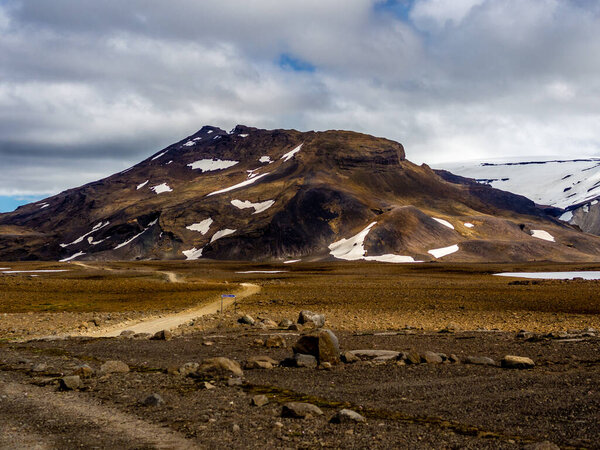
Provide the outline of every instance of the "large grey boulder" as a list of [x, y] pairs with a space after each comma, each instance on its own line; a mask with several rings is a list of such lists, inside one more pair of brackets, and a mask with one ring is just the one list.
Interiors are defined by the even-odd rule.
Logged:
[[329, 330], [323, 330], [301, 336], [299, 340], [294, 344], [293, 349], [294, 353], [306, 354], [314, 356], [320, 364], [326, 362], [333, 364], [338, 363], [340, 354], [339, 343], [337, 337]]
[[298, 323], [303, 324], [311, 323], [318, 328], [325, 326], [325, 316], [321, 314], [318, 314], [308, 310], [304, 310], [299, 313]]

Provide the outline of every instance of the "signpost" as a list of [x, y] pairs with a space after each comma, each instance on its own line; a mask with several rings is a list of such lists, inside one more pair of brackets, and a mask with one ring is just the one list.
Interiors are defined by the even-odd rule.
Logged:
[[237, 297], [233, 294], [223, 294], [221, 297], [221, 315], [223, 312], [223, 298], [233, 298]]

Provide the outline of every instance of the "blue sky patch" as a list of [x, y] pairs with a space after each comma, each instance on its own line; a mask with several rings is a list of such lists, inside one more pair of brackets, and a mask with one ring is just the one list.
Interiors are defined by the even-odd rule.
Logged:
[[310, 63], [299, 58], [294, 57], [289, 54], [285, 53], [280, 55], [278, 63], [280, 67], [286, 70], [291, 70], [299, 72], [314, 72], [316, 68]]
[[11, 212], [15, 210], [19, 206], [23, 205], [40, 200], [45, 197], [39, 196], [0, 196], [0, 213], [5, 212]]

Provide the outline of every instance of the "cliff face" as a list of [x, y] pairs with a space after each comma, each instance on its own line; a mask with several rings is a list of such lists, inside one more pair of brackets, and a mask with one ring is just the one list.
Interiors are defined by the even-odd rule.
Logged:
[[[596, 259], [600, 246], [600, 239], [560, 224], [528, 199], [444, 173], [436, 173], [426, 166], [416, 166], [406, 159], [401, 143], [349, 131], [301, 132], [293, 130], [263, 130], [239, 125], [230, 132], [206, 125], [198, 132], [166, 148], [126, 171], [23, 207], [14, 212], [0, 215], [0, 260], [25, 259], [67, 260], [78, 259], [162, 259], [325, 260], [375, 260], [395, 262], [444, 260], [453, 261], [525, 261], [534, 259], [587, 261]], [[554, 241], [539, 239], [539, 229], [552, 236]]]

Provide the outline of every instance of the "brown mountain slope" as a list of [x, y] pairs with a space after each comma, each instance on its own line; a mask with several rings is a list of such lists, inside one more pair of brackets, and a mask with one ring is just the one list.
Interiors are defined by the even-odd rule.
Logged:
[[464, 183], [447, 176], [442, 177], [426, 166], [417, 166], [406, 159], [401, 143], [347, 131], [301, 132], [293, 130], [261, 130], [240, 125], [229, 133], [208, 125], [190, 137], [170, 146], [126, 171], [0, 215], [0, 260], [23, 259], [195, 259], [199, 258], [261, 260], [371, 259], [389, 261], [506, 261], [550, 260], [565, 261], [590, 261], [599, 259], [600, 239], [560, 224], [526, 198], [481, 185]]

